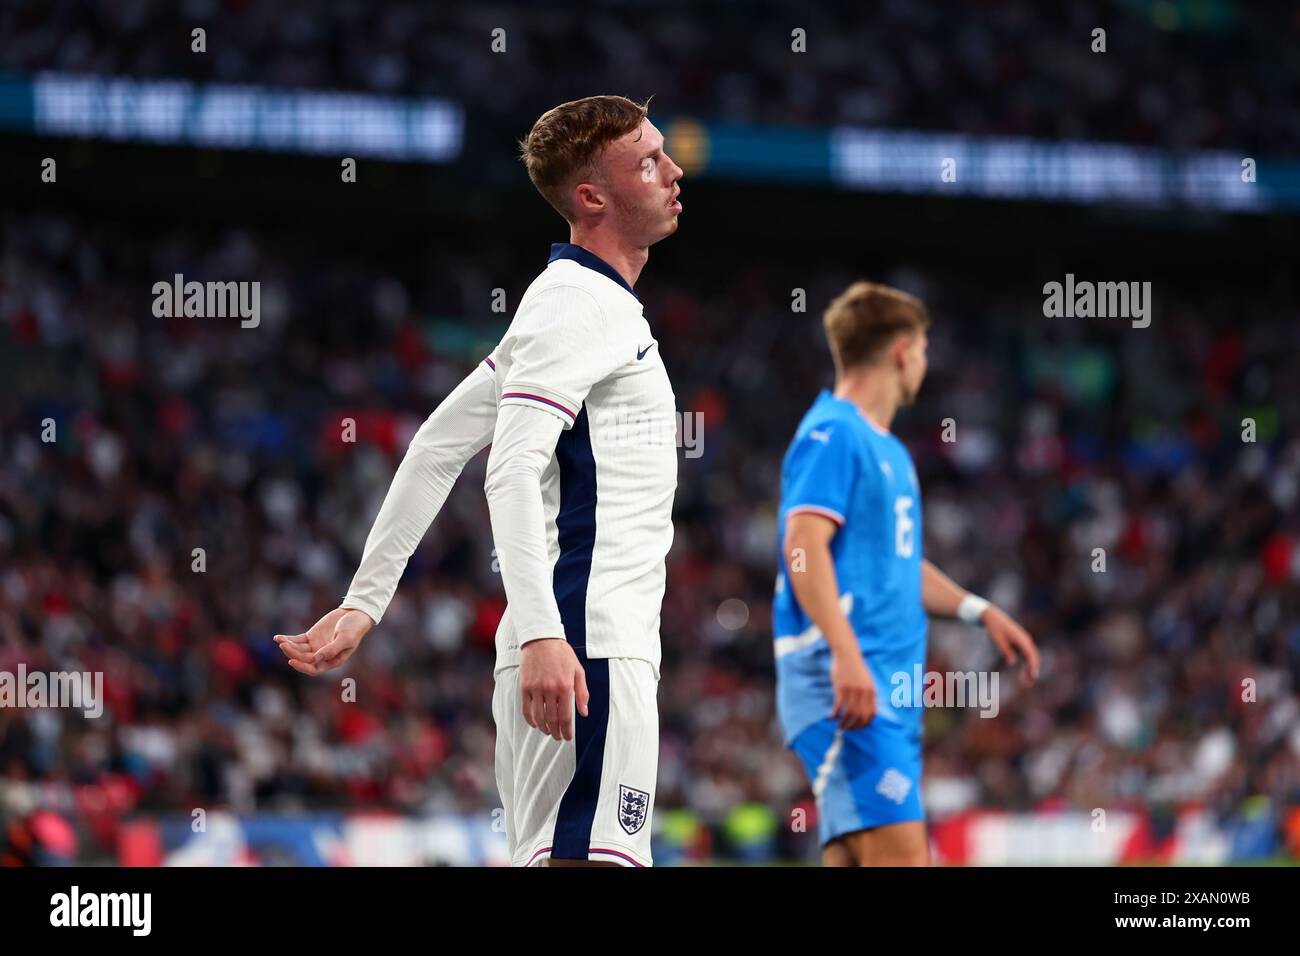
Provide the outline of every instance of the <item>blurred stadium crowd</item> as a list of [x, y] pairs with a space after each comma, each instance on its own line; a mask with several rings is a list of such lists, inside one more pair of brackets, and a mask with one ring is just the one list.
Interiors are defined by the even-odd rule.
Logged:
[[[498, 805], [492, 775], [492, 636], [504, 602], [482, 493], [483, 457], [471, 463], [411, 564], [387, 616], [343, 674], [356, 680], [356, 702], [342, 701], [338, 679], [308, 680], [288, 669], [270, 636], [306, 625], [341, 599], [396, 464], [419, 423], [494, 343], [508, 317], [490, 312], [493, 287], [506, 288], [511, 309], [547, 254], [476, 236], [410, 249], [407, 259], [340, 249], [304, 231], [133, 227], [103, 218], [26, 214], [5, 217], [0, 244], [0, 667], [104, 672], [106, 717], [88, 721], [67, 712], [0, 709], [0, 824], [31, 838], [52, 858], [110, 859], [124, 819], [207, 808], [287, 814], [323, 809], [490, 813]], [[1226, 817], [1261, 799], [1279, 813], [1300, 803], [1300, 461], [1296, 289], [1285, 279], [1151, 275], [1160, 310], [1147, 330], [1118, 319], [1044, 319], [1041, 285], [1062, 275], [1021, 265], [1001, 276], [874, 262], [872, 276], [921, 294], [932, 308], [931, 371], [919, 402], [895, 423], [915, 457], [925, 491], [926, 554], [959, 581], [1013, 610], [1041, 642], [1044, 675], [1027, 694], [1004, 671], [1000, 716], [941, 709], [927, 714], [927, 803], [936, 820], [973, 808], [1172, 808], [1194, 803]], [[804, 272], [772, 256], [670, 269], [654, 255], [638, 287], [684, 411], [702, 416], [703, 455], [682, 458], [662, 631], [664, 650], [657, 859], [801, 859], [816, 851], [793, 811], [813, 811], [807, 783], [774, 726], [770, 614], [780, 457], [799, 416], [831, 375], [818, 315], [857, 272], [838, 261]], [[260, 325], [241, 330], [237, 319], [153, 319], [150, 288], [180, 272], [190, 278], [249, 276], [262, 282]], [[996, 668], [992, 646], [973, 628], [941, 623], [931, 628], [931, 670]], [[807, 290], [808, 312], [791, 313], [791, 288]], [[342, 441], [343, 418], [356, 419], [357, 442]], [[1257, 441], [1242, 442], [1245, 417], [1256, 421]], [[58, 438], [40, 440], [47, 417]]]
[[[1300, 7], [1289, 0], [1237, 3], [1226, 0], [1100, 0], [1060, 5], [1021, 1], [953, 4], [892, 0], [872, 6], [867, 27], [861, 5], [847, 0], [808, 5], [782, 0], [707, 4], [670, 0], [655, 5], [653, 14], [620, 0], [551, 5], [490, 2], [467, 6], [406, 1], [382, 4], [191, 0], [165, 5], [139, 0], [13, 0], [0, 9], [0, 72], [45, 70], [452, 97], [474, 112], [480, 130], [498, 116], [507, 136], [517, 135], [515, 117], [536, 115], [559, 100], [592, 94], [656, 92], [659, 110], [757, 123], [807, 125], [851, 124], [1063, 139], [1112, 140], [1176, 148], [1209, 147], [1284, 152], [1300, 148], [1300, 61], [1293, 54], [1300, 31]], [[206, 53], [191, 52], [191, 29], [207, 29]], [[806, 30], [807, 53], [791, 53], [794, 29]], [[1093, 53], [1093, 29], [1106, 29], [1106, 53]], [[496, 29], [504, 30], [505, 53], [491, 53], [489, 43]]]

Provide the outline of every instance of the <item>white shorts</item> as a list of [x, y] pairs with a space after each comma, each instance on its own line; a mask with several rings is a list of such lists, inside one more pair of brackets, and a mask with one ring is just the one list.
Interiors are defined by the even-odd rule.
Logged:
[[651, 837], [658, 755], [657, 674], [650, 662], [628, 658], [583, 660], [590, 697], [587, 717], [576, 715], [574, 740], [560, 742], [527, 724], [522, 714], [518, 665], [496, 672], [492, 711], [496, 727], [495, 776], [504, 808], [511, 865], [528, 867], [548, 858], [615, 862], [627, 866], [652, 866]]

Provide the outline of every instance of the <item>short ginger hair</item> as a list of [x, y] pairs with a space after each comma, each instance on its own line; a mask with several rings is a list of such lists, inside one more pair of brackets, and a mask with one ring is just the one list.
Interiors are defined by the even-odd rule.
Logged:
[[609, 144], [638, 128], [648, 114], [649, 100], [639, 104], [624, 96], [598, 95], [563, 103], [543, 113], [519, 146], [529, 177], [542, 196], [571, 224], [575, 221], [571, 190], [578, 183], [591, 178], [600, 155]]

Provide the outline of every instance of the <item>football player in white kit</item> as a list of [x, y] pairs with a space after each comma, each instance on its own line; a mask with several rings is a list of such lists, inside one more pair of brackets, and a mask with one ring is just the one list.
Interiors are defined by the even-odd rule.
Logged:
[[645, 106], [617, 96], [594, 96], [561, 105], [543, 114], [520, 145], [531, 181], [570, 225], [570, 242], [553, 244], [546, 269], [528, 288], [501, 343], [435, 410], [412, 441], [370, 532], [357, 573], [342, 603], [303, 634], [275, 637], [293, 668], [314, 676], [344, 664], [385, 611], [410, 555], [444, 502], [464, 463], [491, 441], [485, 490], [508, 604], [496, 636], [496, 778], [504, 806], [510, 855], [514, 865], [651, 865], [650, 839], [658, 756], [659, 623], [676, 480], [675, 398], [655, 340], [633, 288], [653, 244], [677, 231], [681, 169], [671, 160]]

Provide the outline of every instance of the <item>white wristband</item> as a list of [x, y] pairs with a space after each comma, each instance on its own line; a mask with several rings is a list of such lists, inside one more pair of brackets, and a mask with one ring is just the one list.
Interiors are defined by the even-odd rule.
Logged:
[[957, 610], [957, 617], [964, 622], [977, 625], [981, 623], [981, 618], [985, 610], [990, 606], [990, 602], [976, 595], [968, 593], [961, 601]]

